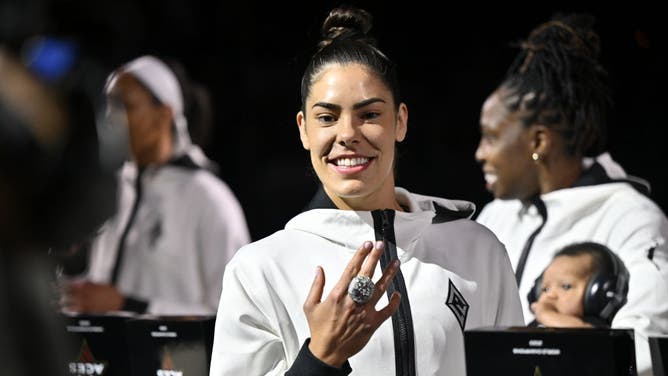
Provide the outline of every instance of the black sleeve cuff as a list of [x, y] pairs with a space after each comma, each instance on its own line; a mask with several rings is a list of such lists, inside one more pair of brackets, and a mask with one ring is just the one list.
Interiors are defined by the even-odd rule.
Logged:
[[350, 374], [352, 370], [348, 361], [346, 361], [340, 369], [329, 365], [323, 362], [312, 354], [308, 347], [310, 341], [310, 337], [303, 344], [297, 357], [289, 370], [285, 374], [285, 376], [345, 376]]
[[123, 305], [122, 310], [127, 311], [139, 313], [145, 313], [147, 309], [149, 302], [126, 296]]

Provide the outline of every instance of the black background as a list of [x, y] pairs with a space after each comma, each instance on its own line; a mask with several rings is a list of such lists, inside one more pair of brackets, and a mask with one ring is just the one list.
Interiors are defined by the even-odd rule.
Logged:
[[[97, 70], [91, 69], [91, 87], [100, 82], [92, 73], [106, 75], [112, 68], [137, 56], [148, 53], [180, 59], [193, 79], [209, 88], [214, 104], [215, 129], [204, 151], [221, 165], [221, 177], [230, 185], [243, 205], [254, 240], [278, 230], [307, 203], [317, 187], [307, 154], [301, 147], [294, 117], [299, 107], [299, 79], [319, 35], [319, 28], [328, 11], [339, 1], [288, 2], [175, 0], [85, 0], [31, 1], [1, 0], [0, 31], [4, 42], [19, 50], [21, 42], [32, 35], [50, 34], [75, 38]], [[382, 49], [399, 64], [403, 98], [409, 109], [409, 130], [407, 138], [399, 147], [397, 184], [419, 193], [474, 201], [480, 209], [492, 196], [485, 191], [482, 174], [473, 156], [479, 136], [478, 119], [482, 102], [496, 86], [517, 51], [509, 44], [527, 35], [529, 31], [557, 11], [586, 11], [595, 15], [602, 42], [602, 61], [611, 74], [617, 111], [609, 125], [609, 151], [628, 173], [646, 178], [653, 184], [652, 198], [665, 210], [668, 204], [665, 171], [665, 95], [666, 43], [659, 8], [638, 2], [601, 6], [564, 3], [516, 3], [490, 6], [480, 2], [452, 3], [434, 1], [350, 2], [368, 9], [375, 17], [373, 30]]]

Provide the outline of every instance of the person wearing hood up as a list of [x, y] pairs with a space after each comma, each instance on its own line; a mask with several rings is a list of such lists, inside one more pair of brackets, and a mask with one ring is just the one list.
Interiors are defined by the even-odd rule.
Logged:
[[[586, 14], [558, 15], [536, 27], [521, 45], [521, 50], [500, 86], [486, 99], [481, 112], [481, 137], [475, 156], [482, 166], [487, 187], [496, 198], [483, 208], [476, 220], [493, 231], [506, 246], [514, 269], [521, 296], [527, 296], [533, 283], [551, 261], [556, 251], [569, 244], [587, 241], [601, 243], [615, 252], [629, 271], [628, 301], [617, 313], [612, 322], [612, 328], [634, 328], [637, 364], [639, 375], [652, 375], [648, 336], [668, 332], [668, 222], [662, 210], [648, 197], [649, 185], [643, 180], [626, 174], [605, 150], [604, 138], [607, 114], [611, 108], [611, 95], [607, 73], [598, 61], [599, 39], [593, 28], [594, 18]], [[525, 320], [530, 323], [535, 317], [528, 301], [523, 299]]]
[[127, 126], [131, 158], [122, 167], [119, 173], [119, 187], [116, 213], [100, 230], [90, 246], [89, 265], [84, 277], [66, 283], [61, 301], [65, 311], [89, 313], [124, 311], [162, 315], [204, 315], [215, 314], [221, 290], [221, 280], [226, 263], [239, 248], [251, 240], [242, 208], [232, 190], [215, 175], [214, 165], [200, 149], [190, 141], [186, 116], [188, 100], [184, 95], [187, 82], [185, 76], [178, 77], [169, 65], [154, 56], [146, 55], [135, 59], [117, 69], [109, 76], [106, 87], [108, 102], [107, 121], [117, 126]]
[[296, 118], [301, 142], [322, 185], [322, 196], [307, 210], [289, 220], [284, 229], [241, 248], [227, 265], [216, 322], [210, 375], [366, 375], [465, 375], [464, 330], [478, 326], [523, 325], [519, 296], [505, 249], [489, 230], [469, 219], [475, 207], [469, 202], [420, 195], [394, 185], [395, 146], [407, 135], [408, 109], [399, 96], [397, 69], [367, 33], [371, 27], [371, 14], [359, 8], [343, 7], [332, 10], [322, 26], [323, 39], [307, 67], [301, 82], [302, 104]]

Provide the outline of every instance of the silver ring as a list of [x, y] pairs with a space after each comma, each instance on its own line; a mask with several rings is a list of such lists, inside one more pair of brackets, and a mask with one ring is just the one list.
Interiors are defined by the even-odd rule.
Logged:
[[358, 275], [353, 278], [350, 283], [348, 289], [348, 293], [350, 297], [354, 302], [359, 304], [363, 304], [369, 301], [374, 293], [375, 285], [369, 277]]

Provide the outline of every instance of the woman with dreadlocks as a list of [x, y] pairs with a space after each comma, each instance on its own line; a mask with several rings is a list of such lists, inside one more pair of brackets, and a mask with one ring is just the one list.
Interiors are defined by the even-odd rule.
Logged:
[[[521, 296], [527, 296], [535, 280], [546, 267], [556, 251], [569, 244], [581, 241], [594, 241], [606, 245], [620, 256], [630, 273], [628, 301], [613, 318], [612, 327], [631, 327], [635, 329], [637, 364], [640, 374], [652, 374], [647, 337], [668, 330], [668, 221], [659, 207], [648, 198], [649, 185], [640, 179], [630, 176], [603, 151], [606, 115], [611, 107], [611, 94], [607, 81], [607, 73], [598, 62], [599, 46], [598, 36], [592, 29], [594, 18], [587, 14], [557, 15], [533, 30], [521, 45], [521, 50], [501, 84], [486, 100], [481, 110], [481, 140], [474, 156], [481, 163], [488, 189], [496, 199], [484, 207], [477, 220], [491, 229], [505, 245], [514, 268]], [[527, 301], [523, 300], [524, 316], [528, 323], [535, 318]]]

